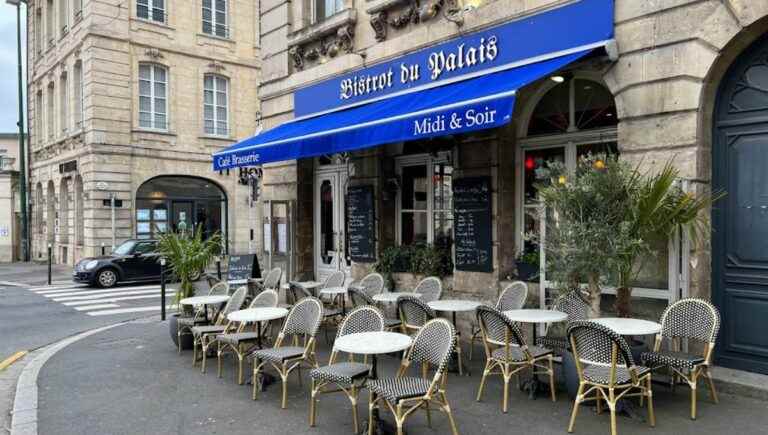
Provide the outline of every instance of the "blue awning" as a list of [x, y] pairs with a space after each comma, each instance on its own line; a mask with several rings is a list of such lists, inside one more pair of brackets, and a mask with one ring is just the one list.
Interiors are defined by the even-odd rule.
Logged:
[[511, 121], [517, 89], [554, 72], [582, 57], [592, 50], [585, 50], [554, 58], [431, 88], [395, 96], [344, 110], [296, 119], [233, 145], [213, 155], [214, 170], [219, 170], [352, 151], [389, 143], [402, 142], [498, 127]]

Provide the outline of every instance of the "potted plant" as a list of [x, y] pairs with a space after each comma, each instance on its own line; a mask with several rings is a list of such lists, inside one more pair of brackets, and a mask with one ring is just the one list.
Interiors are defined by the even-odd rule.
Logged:
[[[161, 258], [167, 259], [167, 273], [171, 274], [179, 280], [179, 287], [174, 296], [174, 303], [178, 306], [181, 299], [194, 296], [195, 292], [194, 282], [196, 277], [211, 264], [219, 253], [221, 248], [221, 236], [218, 232], [204, 240], [202, 226], [198, 226], [193, 232], [186, 231], [162, 233], [158, 238], [158, 251]], [[180, 306], [180, 312], [170, 316], [169, 327], [171, 336], [176, 346], [178, 338], [177, 331], [178, 327], [177, 320], [180, 315], [192, 315], [191, 311], [183, 312]], [[191, 339], [189, 343], [182, 343], [182, 348], [191, 348]]]
[[538, 278], [540, 272], [539, 261], [540, 255], [536, 252], [527, 252], [519, 255], [516, 259], [516, 270], [518, 280], [527, 281], [525, 282], [534, 281]]
[[442, 278], [453, 273], [453, 264], [451, 250], [447, 247], [423, 244], [412, 245], [392, 246], [384, 249], [378, 261], [374, 266], [375, 271], [383, 275], [390, 291], [394, 291], [395, 285], [393, 274], [398, 273], [408, 273], [417, 276], [436, 276]]

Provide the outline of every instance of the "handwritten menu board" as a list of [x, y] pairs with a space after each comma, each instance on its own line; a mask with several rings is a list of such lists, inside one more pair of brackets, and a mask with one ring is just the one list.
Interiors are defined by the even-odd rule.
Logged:
[[251, 278], [256, 278], [261, 276], [261, 273], [257, 256], [253, 254], [248, 254], [244, 255], [229, 255], [229, 264], [227, 278], [229, 281], [238, 280], [243, 280]]
[[356, 262], [369, 263], [376, 261], [375, 240], [375, 226], [374, 197], [373, 186], [369, 185], [363, 185], [359, 186], [352, 186], [348, 188], [346, 204], [347, 212], [347, 240], [348, 252], [351, 259]]
[[492, 272], [492, 218], [490, 177], [484, 177], [453, 179], [454, 224], [455, 242], [455, 266], [456, 270], [483, 272]]

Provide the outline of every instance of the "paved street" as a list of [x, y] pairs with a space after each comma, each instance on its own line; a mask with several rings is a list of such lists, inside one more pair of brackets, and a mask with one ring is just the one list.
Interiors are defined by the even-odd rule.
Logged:
[[[279, 403], [279, 388], [271, 385], [258, 402], [250, 400], [250, 387], [235, 385], [232, 359], [225, 360], [223, 379], [216, 378], [215, 361], [206, 375], [191, 366], [191, 352], [177, 353], [170, 340], [167, 324], [156, 319], [147, 319], [108, 330], [80, 341], [59, 352], [44, 366], [39, 379], [40, 394], [38, 430], [40, 434], [74, 435], [85, 434], [278, 434], [298, 433], [347, 434], [352, 433], [350, 404], [342, 394], [322, 395], [319, 405], [318, 427], [308, 428], [308, 380], [304, 372], [304, 381], [300, 387], [294, 374], [289, 381], [289, 408], [281, 411]], [[448, 392], [460, 432], [464, 434], [556, 434], [565, 433], [571, 403], [562, 391], [556, 404], [542, 397], [534, 401], [515, 388], [511, 389], [509, 414], [501, 414], [501, 383], [497, 377], [488, 381], [483, 403], [474, 400], [479, 380], [481, 357], [472, 362], [473, 376], [449, 375]], [[619, 418], [619, 431], [621, 435], [763, 433], [768, 425], [768, 403], [722, 394], [720, 405], [712, 405], [705, 394], [701, 394], [699, 419], [693, 423], [688, 417], [688, 391], [682, 387], [674, 393], [659, 385], [654, 392], [657, 415], [657, 428], [651, 429], [643, 422]], [[608, 413], [598, 416], [585, 406], [577, 421], [575, 434], [610, 434]], [[428, 430], [423, 412], [409, 419], [406, 428], [409, 434], [449, 434], [446, 419], [436, 411], [433, 415], [434, 430]], [[381, 376], [393, 376], [397, 360], [385, 356], [381, 361]], [[328, 355], [325, 340], [320, 338], [320, 362], [327, 361]], [[360, 397], [359, 410], [362, 418], [366, 410], [367, 394], [365, 390]]]

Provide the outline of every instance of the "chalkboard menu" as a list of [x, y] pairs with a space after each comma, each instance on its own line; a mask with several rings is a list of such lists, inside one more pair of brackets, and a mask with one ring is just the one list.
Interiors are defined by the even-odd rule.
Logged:
[[257, 256], [254, 254], [246, 254], [244, 255], [230, 255], [229, 258], [228, 272], [227, 277], [228, 281], [241, 280], [260, 277], [261, 273]]
[[492, 272], [492, 218], [490, 177], [474, 177], [474, 178], [453, 179], [454, 224], [455, 242], [455, 269], [465, 271]]
[[348, 252], [351, 259], [356, 262], [369, 263], [376, 261], [375, 242], [375, 224], [374, 197], [373, 186], [369, 185], [362, 185], [348, 187], [346, 203], [347, 213], [347, 240]]

